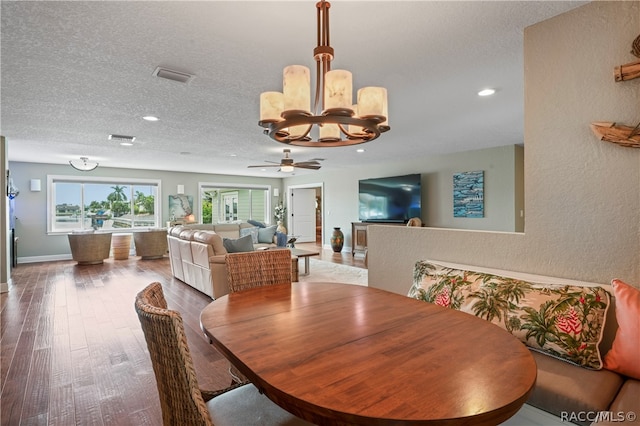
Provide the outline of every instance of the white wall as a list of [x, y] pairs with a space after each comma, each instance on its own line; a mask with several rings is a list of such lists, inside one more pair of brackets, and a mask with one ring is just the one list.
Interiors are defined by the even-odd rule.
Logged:
[[528, 28], [525, 32], [525, 201], [527, 210], [524, 234], [381, 226], [369, 228], [369, 285], [405, 294], [411, 285], [413, 264], [419, 259], [433, 259], [604, 283], [616, 277], [640, 287], [640, 150], [622, 147], [597, 140], [588, 126], [593, 121], [614, 121], [634, 126], [640, 117], [640, 79], [619, 83], [614, 82], [613, 67], [635, 60], [628, 52], [640, 28], [640, 1], [624, 2], [594, 2]]

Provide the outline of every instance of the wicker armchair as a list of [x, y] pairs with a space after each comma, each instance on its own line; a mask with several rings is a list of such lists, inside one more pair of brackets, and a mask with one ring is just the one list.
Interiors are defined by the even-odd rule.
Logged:
[[279, 284], [291, 284], [292, 280], [292, 272], [291, 270], [292, 256], [290, 251], [286, 249], [274, 249], [270, 250], [261, 250], [249, 252], [227, 254], [225, 258], [230, 293], [246, 290], [257, 287]]
[[145, 260], [162, 258], [168, 250], [167, 233], [167, 229], [154, 229], [152, 230], [134, 232], [134, 242], [137, 256], [141, 256], [141, 259]]
[[154, 282], [136, 295], [135, 306], [145, 337], [157, 383], [164, 425], [179, 426], [226, 424], [249, 425], [306, 425], [311, 424], [296, 417], [275, 404], [262, 394], [251, 384], [243, 383], [216, 391], [206, 391], [199, 388], [183, 325], [182, 317], [177, 311], [169, 310], [160, 283]]
[[72, 257], [79, 265], [94, 264], [102, 264], [105, 259], [109, 258], [111, 245], [112, 233], [70, 233], [68, 236]]

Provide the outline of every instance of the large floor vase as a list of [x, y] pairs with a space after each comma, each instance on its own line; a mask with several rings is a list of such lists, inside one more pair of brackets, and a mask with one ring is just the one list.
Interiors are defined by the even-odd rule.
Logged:
[[344, 235], [342, 231], [341, 231], [339, 227], [334, 227], [334, 230], [331, 237], [330, 241], [332, 250], [337, 253], [342, 251], [342, 250], [344, 243]]

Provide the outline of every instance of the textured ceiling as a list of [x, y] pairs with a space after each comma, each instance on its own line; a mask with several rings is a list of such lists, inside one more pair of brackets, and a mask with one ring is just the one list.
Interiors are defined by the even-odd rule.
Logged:
[[[1, 1], [1, 130], [9, 145], [9, 160], [62, 164], [84, 155], [104, 166], [260, 176], [283, 176], [274, 170], [248, 169], [248, 165], [280, 160], [284, 146], [268, 139], [257, 124], [259, 93], [269, 90], [281, 90], [282, 68], [293, 63], [314, 67], [312, 52], [316, 42], [316, 14], [314, 1], [256, 2], [236, 1], [222, 2], [120, 1], [26, 2]], [[523, 143], [523, 28], [586, 3], [577, 1], [475, 1], [353, 2], [337, 0], [331, 6], [331, 43], [335, 50], [333, 67], [353, 71], [355, 89], [372, 84], [388, 88], [391, 132], [364, 146], [366, 153], [357, 154], [354, 147], [334, 148], [292, 148], [292, 156], [297, 162], [316, 157], [325, 158], [322, 171], [362, 164]], [[196, 75], [188, 85], [161, 79], [151, 75], [158, 65]], [[124, 147], [106, 138], [110, 133], [136, 136], [134, 147]], [[493, 97], [479, 98], [476, 91], [491, 86], [498, 91]], [[148, 114], [160, 117], [159, 122], [149, 123], [140, 118]], [[296, 174], [315, 173], [299, 169]]]

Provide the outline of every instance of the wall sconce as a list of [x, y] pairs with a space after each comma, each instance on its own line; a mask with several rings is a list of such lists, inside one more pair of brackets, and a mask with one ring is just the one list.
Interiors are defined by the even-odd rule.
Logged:
[[177, 185], [177, 194], [184, 194], [184, 185]]
[[39, 179], [31, 179], [30, 182], [30, 190], [33, 192], [40, 192], [41, 190], [41, 180]]
[[279, 197], [279, 188], [274, 188], [273, 191], [273, 196], [275, 197]]

